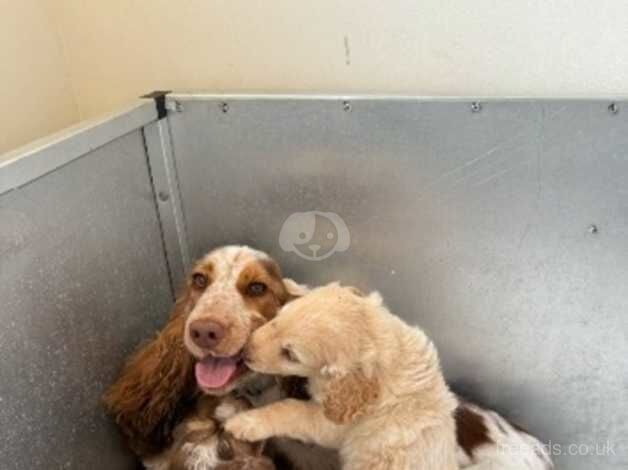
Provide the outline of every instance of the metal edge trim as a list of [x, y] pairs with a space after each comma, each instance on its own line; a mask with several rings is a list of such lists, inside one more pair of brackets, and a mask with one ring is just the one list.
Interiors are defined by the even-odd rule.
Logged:
[[430, 102], [454, 102], [467, 103], [476, 101], [489, 102], [557, 102], [569, 101], [588, 102], [599, 102], [628, 101], [628, 95], [572, 96], [559, 96], [555, 97], [545, 96], [451, 96], [447, 95], [439, 96], [392, 94], [357, 94], [353, 93], [341, 94], [315, 94], [249, 93], [215, 93], [199, 91], [188, 91], [183, 90], [172, 92], [166, 96], [166, 101], [187, 100], [295, 100], [306, 101], [310, 100], [327, 101], [345, 100], [358, 101], [407, 101]]
[[153, 100], [138, 100], [120, 109], [93, 119], [87, 120], [9, 152], [0, 156], [0, 195], [24, 185], [66, 164], [121, 136], [138, 129], [158, 119]]
[[170, 132], [167, 120], [162, 119], [148, 125], [143, 128], [148, 163], [155, 200], [161, 227], [165, 253], [170, 273], [170, 278], [174, 295], [183, 281], [186, 272], [190, 265], [189, 252], [186, 227], [178, 180], [170, 136]]

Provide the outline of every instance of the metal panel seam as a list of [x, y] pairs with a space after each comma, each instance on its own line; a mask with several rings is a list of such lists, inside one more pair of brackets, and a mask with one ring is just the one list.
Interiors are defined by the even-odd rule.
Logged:
[[145, 155], [146, 168], [148, 173], [156, 216], [158, 222], [163, 253], [167, 269], [169, 285], [173, 301], [176, 301], [176, 295], [173, 278], [173, 274], [170, 260], [169, 259], [166, 244], [162, 219], [159, 208], [156, 189], [154, 181], [145, 132], [145, 128], [142, 128], [142, 139]]

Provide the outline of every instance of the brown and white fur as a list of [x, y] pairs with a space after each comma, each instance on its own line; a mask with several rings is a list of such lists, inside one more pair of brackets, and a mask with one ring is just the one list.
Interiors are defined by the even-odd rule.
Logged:
[[253, 334], [245, 351], [248, 366], [261, 373], [307, 377], [312, 398], [310, 402], [286, 399], [264, 407], [237, 414], [225, 423], [225, 428], [239, 439], [257, 441], [276, 436], [284, 436], [338, 449], [344, 469], [407, 470], [414, 469], [453, 470], [458, 468], [454, 413], [458, 402], [447, 386], [440, 369], [436, 348], [421, 330], [406, 324], [388, 311], [377, 293], [365, 296], [355, 290], [334, 283], [314, 290], [284, 307], [279, 315]]
[[224, 420], [236, 413], [250, 408], [250, 403], [243, 399], [237, 399], [229, 396], [220, 400], [210, 396], [202, 396], [197, 402], [194, 408], [173, 431], [173, 444], [162, 453], [146, 459], [145, 464], [147, 469], [154, 470], [276, 470], [273, 462], [262, 454], [264, 443], [250, 443], [238, 440], [222, 429], [222, 424]]
[[[166, 324], [154, 338], [141, 346], [127, 361], [118, 377], [103, 398], [106, 409], [112, 415], [125, 437], [130, 448], [146, 462], [176, 443], [174, 429], [191, 410], [201, 394], [217, 397], [225, 397], [237, 391], [260, 388], [256, 382], [260, 377], [248, 369], [240, 359], [241, 352], [254, 330], [274, 317], [281, 306], [305, 292], [303, 288], [291, 280], [282, 278], [278, 265], [266, 253], [243, 246], [226, 246], [212, 251], [198, 261], [190, 272]], [[332, 466], [336, 456], [297, 443], [283, 443], [282, 447], [294, 460], [293, 467], [301, 469], [325, 468], [324, 464], [313, 466], [308, 461], [324, 459], [329, 454]], [[203, 368], [214, 361], [226, 362], [229, 366], [229, 374], [219, 386], [206, 387], [202, 382]], [[211, 341], [193, 337], [195, 326], [201, 330], [209, 323], [220, 326], [220, 335]]]
[[547, 448], [538, 439], [519, 427], [512, 424], [495, 412], [481, 407], [467, 401], [461, 400], [456, 415], [458, 450], [458, 459], [460, 468], [471, 470], [550, 470], [554, 467]]

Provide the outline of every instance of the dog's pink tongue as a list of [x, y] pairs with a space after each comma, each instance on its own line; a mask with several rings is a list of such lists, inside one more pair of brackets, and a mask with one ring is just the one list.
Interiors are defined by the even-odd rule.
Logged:
[[208, 357], [196, 363], [195, 370], [195, 374], [197, 382], [201, 387], [209, 389], [220, 388], [227, 384], [236, 371], [237, 367], [237, 358], [220, 358]]

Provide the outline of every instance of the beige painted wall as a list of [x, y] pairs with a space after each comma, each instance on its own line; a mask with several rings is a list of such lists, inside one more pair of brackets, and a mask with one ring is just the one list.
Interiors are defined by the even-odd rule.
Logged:
[[0, 0], [0, 94], [5, 112], [0, 114], [0, 152], [71, 123], [79, 116], [84, 118], [108, 111], [149, 90], [166, 88], [223, 91], [305, 92], [447, 95], [589, 96], [628, 95], [628, 1], [622, 0], [315, 0]]
[[588, 96], [628, 94], [628, 2], [624, 0], [179, 0], [109, 0], [105, 1], [51, 0], [62, 29], [81, 113], [86, 116], [98, 113], [155, 88], [190, 88], [226, 91], [372, 92], [435, 95], [463, 95]]
[[78, 111], [70, 85], [61, 50], [59, 36], [43, 0], [0, 0], [0, 101], [2, 108], [0, 115], [0, 160], [3, 152], [65, 127], [78, 120]]

